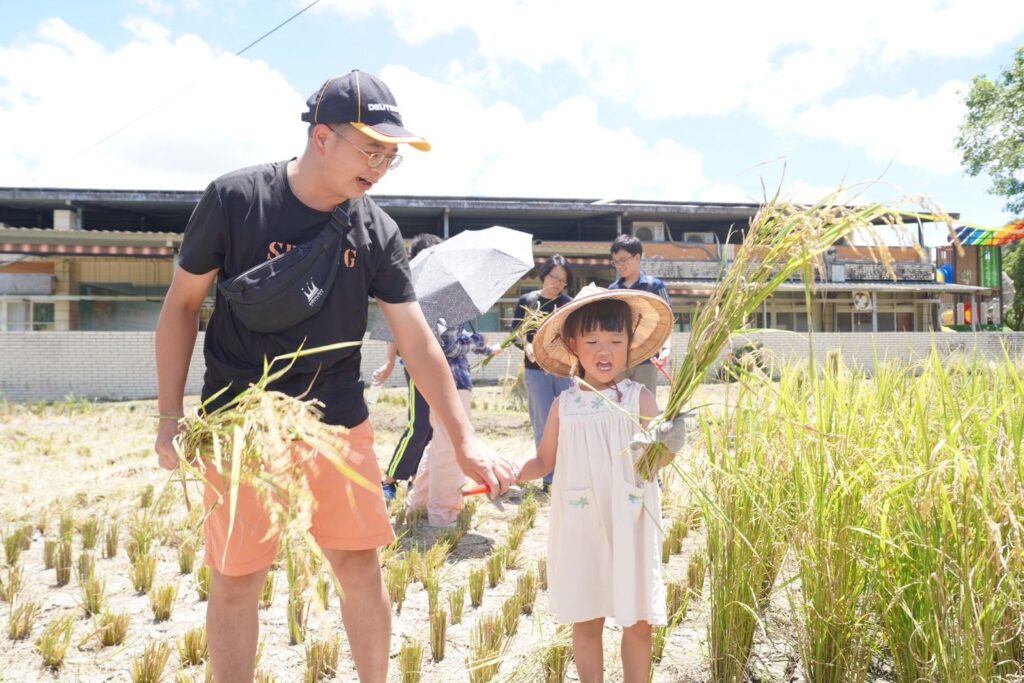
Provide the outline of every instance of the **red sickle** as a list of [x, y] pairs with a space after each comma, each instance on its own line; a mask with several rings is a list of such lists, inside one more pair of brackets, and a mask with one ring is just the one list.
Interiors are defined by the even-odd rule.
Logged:
[[669, 382], [672, 385], [673, 379], [669, 374], [664, 368], [664, 361], [657, 361], [652, 358], [652, 365], [654, 365]]
[[470, 496], [490, 493], [491, 490], [488, 484], [482, 484], [473, 488], [462, 491], [462, 496], [466, 497]]

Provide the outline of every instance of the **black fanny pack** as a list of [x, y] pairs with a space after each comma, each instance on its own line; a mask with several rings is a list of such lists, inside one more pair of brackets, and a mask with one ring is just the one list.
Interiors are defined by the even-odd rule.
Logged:
[[218, 283], [217, 288], [222, 298], [228, 305], [233, 315], [252, 331], [263, 333], [279, 332], [292, 327], [320, 311], [335, 280], [339, 265], [342, 242], [350, 224], [346, 209], [338, 206], [327, 224], [316, 238], [298, 245], [289, 251], [235, 276]]

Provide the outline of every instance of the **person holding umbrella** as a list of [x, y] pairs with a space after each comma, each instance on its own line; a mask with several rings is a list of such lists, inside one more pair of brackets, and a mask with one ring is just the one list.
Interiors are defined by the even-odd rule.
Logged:
[[[217, 283], [217, 300], [205, 337], [204, 410], [215, 410], [262, 376], [265, 358], [341, 342], [361, 341], [366, 331], [369, 295], [376, 298], [406, 365], [450, 435], [459, 469], [498, 496], [506, 492], [518, 471], [501, 457], [482, 457], [443, 354], [417, 302], [399, 226], [365, 194], [401, 162], [399, 143], [427, 151], [431, 145], [404, 128], [398, 105], [385, 83], [369, 74], [356, 71], [327, 81], [309, 97], [302, 119], [308, 124], [308, 137], [301, 156], [232, 172], [213, 181], [200, 199], [188, 223], [156, 331], [159, 424], [154, 445], [161, 467], [172, 470], [180, 466], [174, 443], [183, 413], [183, 396], [201, 308], [212, 286]], [[393, 541], [394, 535], [380, 489], [354, 486], [322, 455], [314, 487], [317, 505], [311, 531], [340, 583], [342, 617], [360, 681], [386, 682], [391, 638], [391, 612], [376, 549]], [[213, 568], [206, 619], [211, 670], [218, 683], [252, 682], [260, 628], [257, 609], [261, 589], [276, 554], [277, 538], [264, 538], [271, 522], [258, 504], [246, 505], [245, 490], [240, 493], [232, 535], [230, 505], [213, 505], [228, 493], [208, 480], [205, 500], [210, 506], [204, 525], [207, 564]], [[359, 371], [361, 355], [356, 346], [298, 359], [270, 389], [322, 402], [324, 423], [337, 426], [338, 447], [349, 465], [368, 481], [380, 481]], [[311, 264], [329, 269], [305, 280], [274, 277], [283, 262], [304, 274]], [[255, 307], [236, 305], [238, 290], [254, 294]], [[264, 305], [299, 296], [295, 305]]]
[[[524, 351], [524, 379], [527, 390], [529, 415], [535, 442], [535, 446], [539, 447], [551, 405], [561, 392], [571, 387], [571, 380], [548, 373], [537, 364], [533, 350], [534, 329], [525, 334], [525, 340], [517, 339], [516, 345]], [[527, 312], [548, 314], [572, 301], [564, 292], [573, 285], [574, 275], [569, 262], [560, 254], [554, 254], [537, 271], [542, 284], [541, 289], [530, 292], [520, 297], [517, 303], [512, 324], [513, 331], [522, 323]], [[550, 473], [543, 478], [545, 488], [550, 486], [554, 474]]]

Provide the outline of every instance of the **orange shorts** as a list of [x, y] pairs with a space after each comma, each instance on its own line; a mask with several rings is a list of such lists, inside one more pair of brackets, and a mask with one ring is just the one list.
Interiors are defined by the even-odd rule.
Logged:
[[[311, 533], [322, 549], [355, 550], [373, 549], [391, 543], [395, 538], [381, 490], [378, 485], [371, 490], [349, 480], [323, 456], [317, 456], [315, 474], [310, 473], [310, 488], [316, 500], [316, 507], [312, 519]], [[230, 516], [227, 493], [224, 489], [223, 481], [213, 468], [208, 468], [203, 504], [209, 514], [204, 524], [205, 546], [205, 562], [223, 575], [240, 576], [263, 570], [271, 565], [277, 553], [278, 537], [264, 539], [269, 527], [269, 519], [252, 490], [244, 487], [239, 491], [234, 527], [228, 540]], [[339, 431], [338, 438], [347, 441], [348, 447], [342, 457], [369, 482], [376, 483], [382, 479], [373, 446], [373, 432], [368, 419], [347, 432]], [[218, 491], [224, 502], [218, 505]]]

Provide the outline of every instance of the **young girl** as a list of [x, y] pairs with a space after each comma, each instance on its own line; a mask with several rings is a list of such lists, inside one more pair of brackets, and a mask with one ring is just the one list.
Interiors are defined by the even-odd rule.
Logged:
[[666, 597], [661, 575], [661, 506], [659, 485], [636, 476], [630, 444], [641, 427], [659, 413], [654, 396], [641, 383], [619, 379], [628, 368], [657, 353], [671, 333], [673, 317], [670, 308], [660, 297], [633, 290], [607, 290], [591, 285], [583, 289], [571, 303], [551, 314], [538, 330], [533, 341], [536, 360], [546, 371], [583, 380], [561, 394], [552, 406], [536, 457], [523, 464], [521, 480], [538, 479], [554, 469], [547, 559], [550, 608], [558, 622], [573, 624], [573, 650], [581, 682], [590, 683], [603, 680], [603, 621], [610, 616], [623, 627], [621, 651], [625, 682], [646, 683], [650, 671], [652, 626], [666, 624]]

